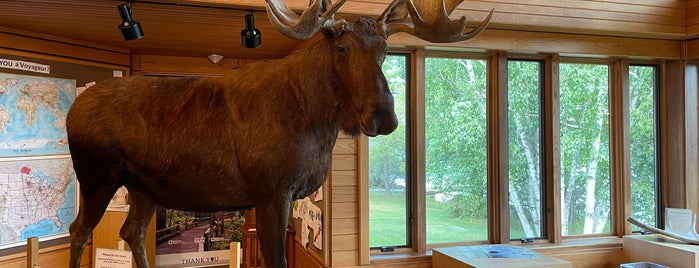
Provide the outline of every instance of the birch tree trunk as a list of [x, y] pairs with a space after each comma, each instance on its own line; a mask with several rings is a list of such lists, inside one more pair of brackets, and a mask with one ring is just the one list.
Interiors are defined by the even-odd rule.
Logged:
[[579, 154], [577, 151], [572, 153], [572, 158], [570, 166], [570, 170], [568, 173], [568, 178], [565, 180], [566, 182], [561, 188], [563, 198], [563, 202], [561, 203], [562, 209], [562, 231], [563, 235], [567, 235], [569, 232], [569, 225], [574, 222], [575, 216], [574, 209], [575, 205], [573, 202], [574, 198], [575, 182], [575, 177], [577, 164], [579, 156]]
[[527, 189], [527, 207], [522, 206], [519, 195], [511, 182], [509, 186], [510, 199], [513, 204], [524, 231], [527, 237], [535, 237], [540, 236], [541, 217], [540, 190], [540, 181], [538, 160], [534, 155], [534, 150], [538, 149], [536, 145], [531, 143], [527, 138], [528, 132], [524, 129], [521, 118], [515, 114], [514, 121], [517, 135], [526, 161], [527, 169], [527, 175], [526, 179]]
[[539, 235], [535, 235], [525, 213], [525, 210], [522, 205], [520, 201], [519, 196], [513, 185], [509, 183], [510, 202], [509, 202], [512, 206], [514, 208], [526, 237], [534, 237]]
[[[591, 146], [585, 186], [585, 210], [584, 208], [585, 216], [583, 233], [588, 234], [595, 233], [595, 226], [599, 226], [599, 222], [596, 218], [596, 193], [597, 175], [600, 153], [601, 139], [603, 130], [605, 115], [605, 110], [604, 105], [597, 104], [598, 108], [595, 114], [596, 118], [597, 118], [595, 127], [596, 129], [595, 134], [596, 132], [595, 138]], [[603, 90], [598, 90], [598, 101], [603, 98]]]

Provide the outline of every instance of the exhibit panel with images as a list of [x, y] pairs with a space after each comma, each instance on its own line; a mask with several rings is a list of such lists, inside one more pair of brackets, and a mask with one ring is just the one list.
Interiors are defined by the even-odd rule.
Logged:
[[223, 265], [229, 262], [230, 242], [242, 242], [242, 231], [240, 227], [245, 223], [244, 211], [192, 212], [161, 208], [156, 211], [156, 267], [168, 267], [180, 265], [184, 266], [209, 265]]
[[319, 263], [326, 263], [328, 251], [326, 247], [327, 243], [327, 228], [328, 220], [326, 212], [328, 211], [328, 201], [325, 195], [327, 191], [327, 183], [325, 183], [309, 196], [302, 199], [295, 200], [292, 205], [292, 209], [289, 222], [295, 232], [294, 237], [295, 241], [304, 248], [315, 261]]

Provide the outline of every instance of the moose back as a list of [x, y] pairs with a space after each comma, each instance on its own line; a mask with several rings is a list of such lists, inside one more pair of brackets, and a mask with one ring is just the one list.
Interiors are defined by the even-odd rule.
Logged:
[[[120, 231], [121, 237], [130, 244], [137, 267], [148, 267], [144, 245], [146, 228], [157, 207], [203, 212], [255, 207], [258, 233], [266, 267], [285, 268], [284, 242], [291, 201], [307, 196], [319, 187], [328, 176], [332, 150], [339, 132], [372, 136], [390, 134], [397, 126], [393, 98], [381, 69], [387, 48], [386, 39], [391, 33], [405, 30], [406, 17], [416, 9], [411, 1], [395, 0], [378, 20], [364, 17], [335, 21], [333, 14], [345, 1], [332, 5], [326, 0], [316, 0], [299, 18], [281, 0], [268, 0], [268, 14], [273, 24], [288, 37], [306, 39], [303, 46], [283, 59], [252, 63], [219, 78], [173, 78], [135, 77], [107, 80], [88, 89], [77, 98], [68, 114], [67, 127], [71, 155], [80, 187], [80, 210], [70, 229], [71, 239], [70, 268], [77, 268], [89, 237], [103, 215], [112, 195], [123, 185], [130, 193], [131, 206], [126, 220]], [[485, 23], [474, 31], [479, 32], [485, 27]], [[413, 33], [429, 32], [423, 29]]]

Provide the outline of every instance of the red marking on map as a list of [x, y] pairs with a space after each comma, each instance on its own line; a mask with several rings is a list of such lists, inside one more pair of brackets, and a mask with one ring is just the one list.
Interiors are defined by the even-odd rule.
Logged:
[[25, 166], [23, 168], [22, 166], [21, 173], [29, 175], [31, 171], [31, 169], [29, 167]]

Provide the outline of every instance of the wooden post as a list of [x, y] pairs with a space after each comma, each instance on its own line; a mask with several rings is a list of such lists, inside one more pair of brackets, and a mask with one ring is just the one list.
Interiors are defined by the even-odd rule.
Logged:
[[231, 242], [230, 245], [229, 267], [230, 268], [241, 268], [241, 251], [240, 242]]
[[33, 268], [38, 267], [38, 263], [39, 247], [38, 238], [36, 237], [31, 237], [27, 239], [27, 268]]

